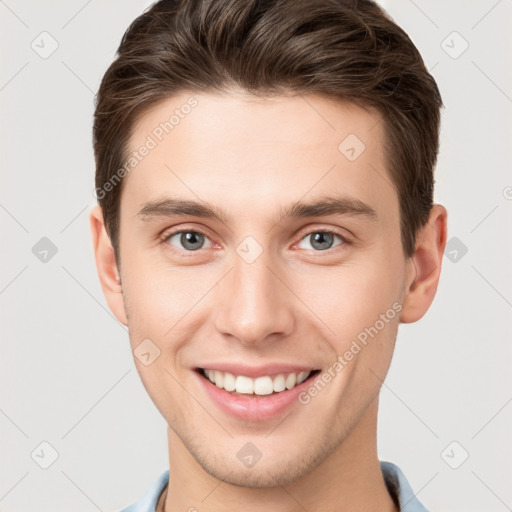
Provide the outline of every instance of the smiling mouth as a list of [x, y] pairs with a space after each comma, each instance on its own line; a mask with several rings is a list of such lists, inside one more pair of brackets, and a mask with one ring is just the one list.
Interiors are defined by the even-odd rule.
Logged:
[[259, 397], [282, 393], [294, 388], [306, 381], [315, 377], [320, 371], [319, 369], [299, 372], [283, 373], [273, 376], [262, 376], [255, 378], [248, 377], [243, 375], [235, 375], [231, 373], [211, 369], [197, 368], [196, 371], [204, 378], [208, 380], [219, 388], [224, 390], [235, 396], [250, 397]]

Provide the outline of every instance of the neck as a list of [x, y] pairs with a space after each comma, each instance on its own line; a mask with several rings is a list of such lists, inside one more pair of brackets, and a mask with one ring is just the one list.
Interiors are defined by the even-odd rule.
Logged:
[[259, 512], [263, 502], [267, 509], [277, 512], [296, 512], [306, 510], [310, 512], [341, 512], [355, 510], [378, 510], [382, 512], [399, 512], [385, 485], [377, 455], [376, 437], [378, 397], [366, 411], [356, 426], [337, 448], [307, 474], [285, 486], [254, 488], [236, 486], [213, 477], [200, 466], [172, 429], [168, 428], [169, 460], [170, 477], [168, 486], [162, 495], [157, 510], [166, 512], [191, 511], [226, 512], [241, 508], [246, 512]]

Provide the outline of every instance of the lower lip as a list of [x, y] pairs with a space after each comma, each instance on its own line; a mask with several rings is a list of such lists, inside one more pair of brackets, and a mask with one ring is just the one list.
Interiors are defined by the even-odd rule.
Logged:
[[230, 415], [242, 420], [251, 421], [263, 421], [280, 416], [290, 409], [294, 404], [299, 405], [298, 396], [301, 392], [311, 385], [315, 376], [306, 380], [294, 388], [273, 394], [256, 397], [256, 395], [242, 396], [234, 395], [224, 389], [217, 386], [196, 371], [195, 372], [201, 385], [212, 401], [222, 410]]

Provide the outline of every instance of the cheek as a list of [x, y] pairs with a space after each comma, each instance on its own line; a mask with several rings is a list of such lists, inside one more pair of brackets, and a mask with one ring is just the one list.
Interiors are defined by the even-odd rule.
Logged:
[[301, 274], [297, 294], [320, 321], [316, 322], [333, 351], [332, 359], [342, 356], [343, 373], [348, 377], [359, 366], [358, 374], [363, 371], [362, 380], [368, 379], [368, 366], [380, 375], [391, 359], [399, 323], [402, 275], [403, 271], [398, 259], [388, 259], [382, 257], [372, 258], [360, 263], [326, 269], [321, 272], [317, 269], [309, 275]]
[[141, 254], [132, 254], [124, 267], [125, 278], [123, 284], [126, 299], [125, 304], [127, 312], [132, 343], [137, 344], [138, 340], [146, 338], [154, 339], [162, 351], [168, 352], [172, 344], [172, 352], [177, 349], [174, 340], [182, 338], [181, 333], [186, 329], [193, 333], [191, 322], [199, 324], [205, 320], [204, 299], [212, 287], [222, 274], [207, 267], [173, 267], [162, 259], [158, 261], [150, 261]]

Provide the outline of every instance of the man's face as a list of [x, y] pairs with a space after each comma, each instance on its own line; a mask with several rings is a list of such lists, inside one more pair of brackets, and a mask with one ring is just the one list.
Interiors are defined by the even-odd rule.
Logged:
[[[378, 392], [392, 357], [408, 265], [401, 246], [398, 197], [385, 166], [382, 126], [377, 116], [361, 108], [313, 95], [259, 99], [236, 94], [221, 96], [183, 93], [149, 110], [134, 128], [129, 151], [148, 145], [152, 148], [125, 179], [120, 208], [120, 256], [124, 303], [133, 350], [144, 340], [146, 363], [161, 353], [149, 366], [135, 360], [147, 391], [179, 440], [209, 474], [237, 485], [254, 486], [283, 485], [305, 475], [360, 432], [368, 429], [370, 416], [376, 412]], [[265, 377], [259, 380], [238, 379], [239, 386], [255, 386], [261, 392], [269, 392], [269, 384], [286, 390], [258, 397], [242, 387], [242, 393], [229, 392], [208, 381], [199, 369], [228, 370], [234, 377]], [[159, 214], [166, 209], [142, 208], [170, 198], [208, 206], [223, 214], [220, 219], [188, 213]], [[344, 209], [296, 215], [289, 211], [295, 203], [311, 204], [329, 198], [344, 201]], [[157, 128], [193, 96], [198, 102], [167, 134]], [[316, 371], [297, 388], [289, 375], [302, 370]], [[232, 388], [233, 379], [220, 371], [218, 379]]]

